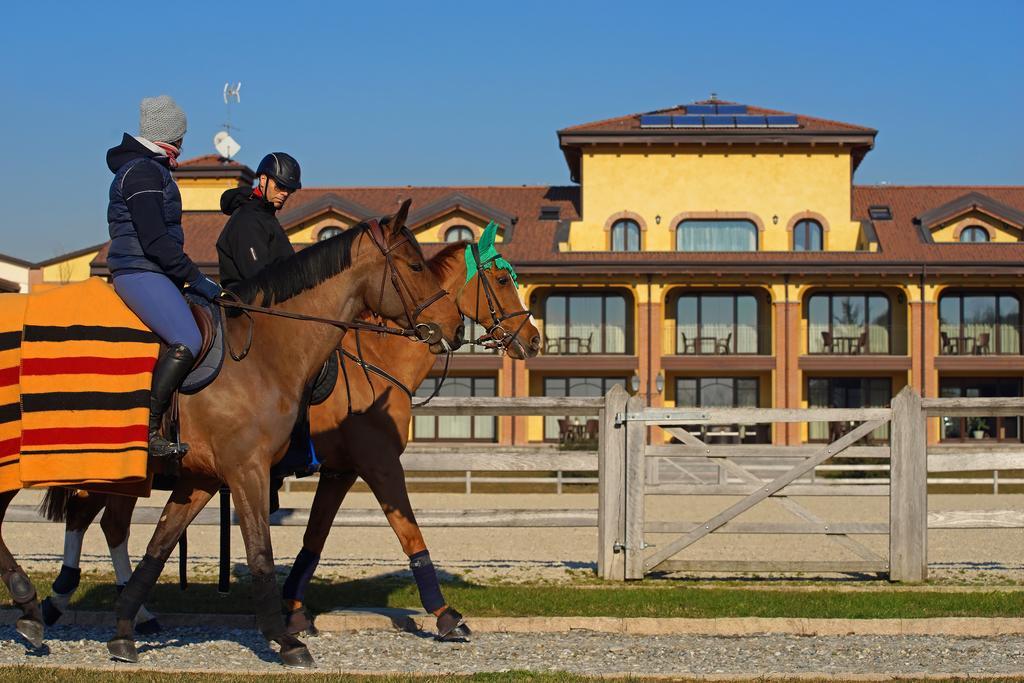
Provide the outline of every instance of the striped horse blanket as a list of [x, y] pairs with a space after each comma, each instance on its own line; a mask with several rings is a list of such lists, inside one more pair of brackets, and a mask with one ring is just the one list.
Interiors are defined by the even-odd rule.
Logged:
[[133, 493], [148, 494], [147, 461], [149, 398], [152, 369], [160, 349], [158, 339], [124, 304], [109, 285], [96, 277], [86, 281], [63, 286], [36, 295], [0, 294], [0, 491], [29, 487], [64, 485], [115, 491], [124, 486]]

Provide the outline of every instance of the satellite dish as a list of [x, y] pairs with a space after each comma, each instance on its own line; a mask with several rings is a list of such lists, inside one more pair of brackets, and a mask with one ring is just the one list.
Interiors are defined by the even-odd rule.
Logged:
[[233, 158], [240, 150], [240, 145], [225, 131], [220, 131], [213, 138], [214, 145], [219, 155], [224, 158], [229, 159]]

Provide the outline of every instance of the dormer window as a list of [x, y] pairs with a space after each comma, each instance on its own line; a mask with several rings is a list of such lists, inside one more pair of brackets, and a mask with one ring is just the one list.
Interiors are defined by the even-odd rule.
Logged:
[[327, 226], [320, 230], [317, 236], [317, 241], [323, 241], [339, 235], [343, 232], [343, 228], [336, 226]]
[[699, 252], [758, 251], [757, 228], [753, 222], [744, 219], [730, 220], [699, 220], [688, 219], [680, 221], [676, 229], [676, 247], [678, 251]]
[[457, 225], [447, 229], [444, 236], [444, 241], [448, 243], [462, 241], [473, 241], [473, 235], [472, 231], [469, 227], [462, 225]]
[[973, 225], [964, 228], [960, 233], [959, 241], [963, 243], [980, 242], [990, 242], [990, 236], [988, 230], [981, 226]]
[[869, 207], [868, 212], [871, 220], [891, 220], [892, 218], [891, 208], [886, 205], [874, 205]]

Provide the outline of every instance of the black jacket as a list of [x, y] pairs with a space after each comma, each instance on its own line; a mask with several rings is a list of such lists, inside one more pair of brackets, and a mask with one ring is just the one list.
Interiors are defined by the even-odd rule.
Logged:
[[217, 241], [217, 246], [221, 285], [226, 288], [244, 279], [251, 278], [269, 265], [285, 260], [294, 254], [294, 249], [275, 215], [275, 207], [260, 197], [253, 196], [251, 188], [237, 188], [224, 192], [221, 198], [221, 210], [231, 216]]

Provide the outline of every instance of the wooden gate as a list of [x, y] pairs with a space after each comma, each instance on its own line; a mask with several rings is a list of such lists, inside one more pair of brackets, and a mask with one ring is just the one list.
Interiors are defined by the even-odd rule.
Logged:
[[[598, 570], [604, 578], [640, 579], [652, 571], [798, 572], [805, 571], [888, 573], [899, 580], [923, 579], [923, 539], [921, 518], [926, 515], [925, 460], [909, 454], [924, 454], [924, 417], [918, 396], [907, 388], [894, 399], [891, 408], [834, 409], [682, 409], [646, 408], [637, 397], [630, 398], [621, 412], [609, 415], [601, 464], [602, 488], [599, 517], [602, 550]], [[850, 551], [858, 559], [773, 561], [687, 560], [674, 559], [677, 554], [715, 532], [751, 534], [809, 534], [822, 536]], [[730, 425], [734, 434], [757, 424], [835, 422], [852, 426], [831, 443], [806, 446], [778, 446], [754, 444], [713, 444], [697, 435], [711, 427]], [[791, 496], [824, 495], [891, 495], [890, 523], [831, 523], [798, 502]], [[742, 495], [741, 499], [705, 521], [648, 521], [645, 516], [648, 495]], [[891, 462], [889, 479], [880, 484], [834, 485], [809, 480], [815, 469], [828, 461], [840, 457], [887, 458]], [[796, 518], [789, 523], [735, 522], [738, 516], [771, 497]], [[690, 480], [663, 483], [659, 477], [658, 460], [669, 458], [685, 464], [684, 473], [699, 465], [718, 472], [710, 482], [691, 475]], [[850, 534], [890, 534], [890, 558], [884, 558]], [[782, 473], [767, 480], [751, 471], [766, 457], [787, 464]], [[890, 424], [889, 445], [860, 445], [869, 435]], [[604, 490], [621, 473], [621, 496]], [[662, 534], [657, 546], [647, 543], [649, 534]], [[674, 437], [677, 443], [665, 444], [664, 434]], [[675, 534], [665, 543], [664, 534]]]

